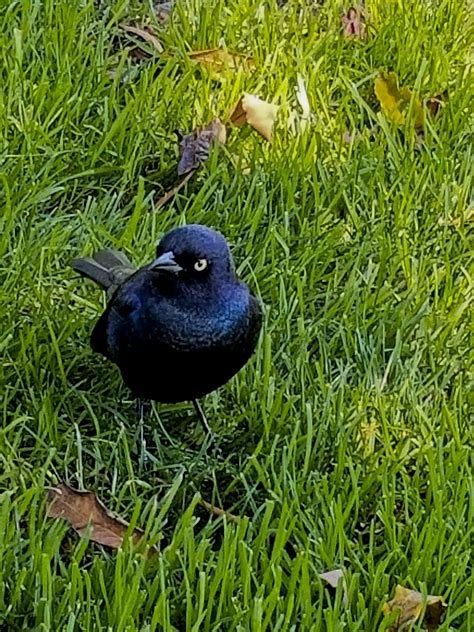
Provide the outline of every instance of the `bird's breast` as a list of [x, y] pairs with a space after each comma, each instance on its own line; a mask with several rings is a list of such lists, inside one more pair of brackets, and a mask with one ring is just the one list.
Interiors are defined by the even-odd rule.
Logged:
[[245, 287], [202, 301], [178, 301], [142, 292], [135, 295], [135, 300], [128, 298], [126, 309], [119, 310], [117, 304], [111, 313], [108, 324], [109, 357], [119, 365], [124, 380], [137, 397], [165, 402], [176, 402], [200, 397], [224, 384], [244, 366], [255, 348], [261, 323], [261, 308]]
[[222, 299], [209, 301], [200, 305], [184, 306], [173, 304], [157, 306], [151, 309], [155, 312], [154, 317], [144, 316], [147, 322], [153, 321], [157, 323], [155, 331], [156, 338], [176, 350], [198, 349], [220, 346], [227, 346], [237, 342], [247, 327], [248, 297], [239, 297], [239, 300]]

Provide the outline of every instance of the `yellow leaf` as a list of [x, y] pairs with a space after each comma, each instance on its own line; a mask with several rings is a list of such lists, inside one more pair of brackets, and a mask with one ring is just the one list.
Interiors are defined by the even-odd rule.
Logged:
[[412, 115], [415, 128], [422, 128], [424, 120], [424, 114], [421, 102], [407, 87], [400, 87], [396, 74], [392, 72], [388, 73], [383, 73], [376, 78], [374, 87], [376, 95], [381, 105], [382, 110], [387, 118], [398, 125], [404, 125], [410, 105], [413, 98], [412, 111]]
[[254, 61], [250, 57], [241, 54], [231, 53], [224, 49], [218, 48], [214, 48], [205, 50], [190, 52], [189, 57], [191, 60], [208, 68], [209, 71], [218, 75], [223, 73], [229, 70], [235, 72], [241, 67], [245, 70], [249, 70], [255, 67]]
[[273, 128], [279, 107], [275, 105], [262, 100], [257, 96], [249, 94], [244, 94], [233, 109], [230, 115], [230, 123], [235, 126], [240, 127], [247, 123], [271, 143], [273, 139]]
[[[393, 599], [383, 605], [382, 609], [384, 616], [398, 611], [398, 616], [395, 622], [390, 628], [390, 632], [396, 632], [409, 629], [419, 618], [423, 609], [423, 605], [424, 599], [422, 593], [397, 585], [395, 591], [395, 595]], [[442, 597], [429, 595], [426, 598], [426, 608], [424, 620], [429, 630], [436, 630], [441, 620], [443, 614], [447, 606]]]

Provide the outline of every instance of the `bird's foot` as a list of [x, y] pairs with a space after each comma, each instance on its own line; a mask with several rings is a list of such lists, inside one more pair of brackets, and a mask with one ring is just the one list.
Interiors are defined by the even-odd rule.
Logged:
[[204, 412], [200, 403], [197, 399], [192, 402], [200, 422], [206, 434], [206, 442], [209, 448], [211, 448], [215, 456], [222, 456], [223, 452], [219, 445], [218, 437], [212, 430], [208, 422]]
[[145, 402], [139, 398], [137, 401], [139, 420], [139, 438], [138, 438], [140, 446], [139, 447], [139, 466], [140, 470], [145, 469], [148, 467], [150, 460], [148, 453], [146, 449], [146, 441], [144, 431], [145, 409]]

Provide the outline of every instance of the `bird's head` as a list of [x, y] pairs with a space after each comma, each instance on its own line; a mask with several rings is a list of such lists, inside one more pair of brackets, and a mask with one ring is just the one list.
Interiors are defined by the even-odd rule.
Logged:
[[225, 238], [218, 232], [206, 226], [194, 224], [174, 228], [164, 235], [157, 247], [155, 260], [150, 264], [149, 269], [158, 273], [164, 273], [170, 277], [168, 282], [184, 283], [189, 286], [199, 287], [203, 282], [207, 286], [221, 283], [235, 278], [232, 256]]

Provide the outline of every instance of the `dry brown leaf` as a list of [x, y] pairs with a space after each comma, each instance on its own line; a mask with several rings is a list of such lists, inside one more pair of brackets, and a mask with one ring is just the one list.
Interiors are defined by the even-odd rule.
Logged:
[[343, 571], [339, 569], [336, 569], [319, 574], [319, 577], [331, 587], [336, 589], [339, 583], [342, 582], [343, 590], [343, 604], [347, 607], [348, 599], [347, 586]]
[[241, 54], [233, 53], [221, 48], [214, 48], [203, 50], [190, 52], [189, 57], [192, 61], [205, 67], [214, 74], [219, 75], [227, 71], [235, 72], [242, 67], [245, 71], [252, 70], [255, 66], [255, 62], [251, 57]]
[[411, 91], [406, 87], [401, 87], [395, 73], [391, 72], [387, 73], [382, 73], [376, 78], [374, 87], [376, 95], [381, 105], [382, 110], [388, 119], [399, 125], [404, 124], [412, 102], [412, 110], [411, 110], [415, 128], [420, 130], [423, 126], [424, 118], [424, 112], [421, 102], [417, 96], [413, 96]]
[[240, 98], [236, 105], [233, 108], [228, 116], [230, 124], [236, 127], [240, 127], [244, 126], [247, 122], [247, 116], [242, 104], [242, 98]]
[[366, 34], [366, 29], [365, 25], [363, 21], [363, 17], [362, 13], [360, 9], [352, 6], [342, 18], [342, 22], [344, 30], [344, 35], [348, 37], [364, 39]]
[[[46, 512], [48, 517], [65, 519], [81, 536], [86, 534], [95, 542], [116, 549], [120, 548], [129, 525], [122, 519], [114, 516], [92, 491], [80, 491], [72, 488], [64, 482], [55, 487], [47, 489], [47, 496], [48, 502]], [[135, 528], [132, 535], [133, 542], [137, 544], [142, 540], [144, 533], [141, 529]], [[150, 554], [158, 553], [157, 547], [151, 547]]]
[[229, 116], [230, 123], [235, 126], [240, 127], [247, 123], [263, 136], [267, 141], [272, 142], [273, 138], [273, 128], [279, 108], [280, 107], [262, 100], [257, 96], [249, 94], [244, 94], [232, 110]]
[[[397, 585], [395, 591], [395, 595], [392, 600], [384, 604], [382, 610], [384, 615], [399, 611], [397, 621], [388, 629], [392, 632], [396, 632], [409, 629], [414, 625], [419, 618], [423, 610], [424, 598], [422, 593]], [[429, 595], [426, 598], [426, 607], [424, 621], [428, 629], [433, 631], [437, 629], [447, 605], [442, 597]]]
[[145, 41], [149, 43], [160, 53], [164, 52], [164, 48], [158, 39], [154, 30], [150, 25], [134, 26], [136, 25], [120, 24], [121, 28], [127, 33], [135, 35]]
[[200, 164], [204, 162], [208, 159], [212, 145], [216, 142], [221, 144], [225, 144], [227, 135], [226, 128], [218, 118], [214, 118], [205, 128], [195, 130], [189, 134], [185, 135], [181, 141], [181, 157], [178, 166], [178, 175], [183, 175], [198, 168]]
[[200, 503], [204, 508], [217, 517], [226, 517], [228, 521], [237, 523], [240, 521], [240, 517], [233, 514], [219, 507], [213, 505], [202, 499], [200, 499]]
[[445, 107], [448, 96], [447, 92], [445, 92], [429, 98], [426, 101], [426, 106], [432, 117], [436, 117], [442, 107]]

